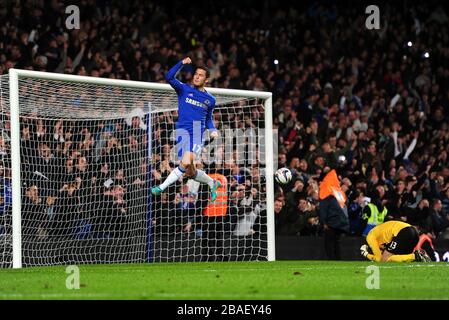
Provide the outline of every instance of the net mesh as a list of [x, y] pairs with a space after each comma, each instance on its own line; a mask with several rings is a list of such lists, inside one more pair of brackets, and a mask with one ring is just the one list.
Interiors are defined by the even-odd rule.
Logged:
[[0, 108], [1, 112], [0, 127], [1, 134], [0, 135], [0, 184], [0, 267], [11, 266], [12, 264], [12, 233], [11, 222], [12, 200], [11, 177], [11, 163], [9, 127], [7, 121], [7, 115], [9, 108], [9, 86], [6, 76], [0, 76]]
[[[177, 97], [174, 91], [139, 89], [71, 82], [24, 78], [19, 78], [21, 175], [22, 259], [24, 266], [87, 263], [253, 260], [267, 260], [266, 225], [266, 194], [263, 175], [263, 101], [255, 98], [230, 97], [217, 95], [217, 105], [214, 115], [220, 137], [212, 140], [206, 139], [201, 159], [196, 165], [210, 175], [225, 180], [226, 186], [220, 190], [218, 202], [211, 206], [208, 186], [186, 178], [175, 183], [159, 196], [151, 196], [150, 188], [161, 182], [178, 164], [174, 127], [177, 117]], [[0, 149], [1, 154], [0, 223], [0, 265], [11, 266], [12, 256], [11, 207], [12, 209], [9, 112], [9, 86], [7, 77], [1, 76], [1, 126]]]

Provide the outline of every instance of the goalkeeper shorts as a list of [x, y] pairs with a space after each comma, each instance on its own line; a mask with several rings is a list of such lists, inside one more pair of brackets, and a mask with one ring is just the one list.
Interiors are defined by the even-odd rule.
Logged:
[[411, 227], [406, 227], [400, 230], [396, 237], [393, 238], [391, 242], [385, 244], [386, 251], [395, 255], [402, 255], [409, 254], [413, 253], [414, 249], [417, 244], [419, 240], [419, 233], [415, 228], [410, 226]]

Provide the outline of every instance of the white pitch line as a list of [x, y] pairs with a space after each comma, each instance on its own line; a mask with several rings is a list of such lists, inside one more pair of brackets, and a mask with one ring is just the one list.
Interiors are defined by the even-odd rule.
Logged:
[[[231, 271], [229, 272], [240, 271], [272, 271], [295, 270], [299, 269], [306, 270], [312, 270], [349, 269], [364, 269], [368, 266], [375, 265], [381, 268], [397, 268], [436, 267], [449, 267], [449, 263], [433, 264], [424, 264], [402, 265], [391, 265], [379, 264], [372, 262], [374, 263], [367, 263], [366, 266], [309, 266], [305, 267], [301, 266], [294, 267], [260, 268], [241, 268], [243, 267], [235, 268], [226, 268], [218, 270], [216, 269], [189, 268], [188, 266], [182, 267], [181, 265], [180, 268], [188, 269], [190, 271], [218, 272]], [[147, 270], [126, 269], [122, 269], [118, 268], [117, 271], [138, 272], [165, 271], [167, 270], [167, 268], [156, 266], [155, 267], [149, 266]], [[85, 270], [91, 272], [94, 270]], [[107, 269], [110, 271], [112, 269]]]
[[[275, 268], [236, 268], [219, 270], [216, 272], [231, 271], [231, 272], [238, 271], [274, 271], [297, 270], [341, 270], [360, 269], [364, 269], [369, 266], [374, 265], [379, 266], [377, 267], [386, 269], [407, 268], [418, 268], [425, 267], [423, 268], [438, 267], [449, 267], [449, 264], [431, 265], [425, 264], [417, 265], [419, 264], [413, 265], [384, 265], [374, 263], [364, 266], [352, 266], [328, 267], [324, 266], [318, 267], [303, 267], [299, 266], [297, 267]], [[195, 270], [202, 271], [198, 269], [188, 269], [191, 270]], [[205, 271], [209, 270], [202, 270]]]
[[[425, 268], [438, 267], [447, 268], [449, 267], [449, 263], [443, 262], [432, 264], [427, 263], [423, 264], [397, 265], [389, 265], [371, 262], [373, 263], [366, 262], [366, 265], [362, 266], [359, 265], [355, 266], [308, 266], [282, 267], [270, 268], [269, 266], [260, 268], [255, 268], [253, 267], [247, 268], [226, 266], [224, 263], [225, 268], [221, 269], [208, 269], [178, 265], [175, 267], [190, 271], [216, 272], [255, 271], [274, 271], [297, 270], [339, 270], [362, 269], [374, 264], [380, 268], [388, 269], [407, 268]], [[166, 266], [153, 266], [149, 265], [142, 269], [111, 267], [107, 267], [99, 271], [104, 272], [106, 271], [111, 272], [115, 272], [144, 273], [160, 271], [166, 271], [173, 266], [168, 265]], [[14, 271], [14, 274], [41, 273], [43, 270], [23, 269], [20, 272]], [[80, 265], [80, 271], [84, 273], [97, 273], [99, 270], [91, 269], [84, 269], [84, 267], [88, 267], [88, 265]], [[58, 274], [60, 270], [51, 270]]]
[[[263, 299], [278, 300], [286, 300], [290, 299], [295, 300], [306, 300], [303, 295], [285, 294], [261, 294], [263, 293], [247, 294], [238, 293], [232, 294], [209, 294], [187, 293], [143, 293], [136, 295], [132, 295], [124, 296], [123, 294], [111, 293], [69, 293], [65, 294], [61, 293], [47, 294], [0, 294], [0, 299], [24, 299], [38, 297], [41, 299], [52, 299], [71, 298], [86, 299], [90, 298], [95, 299], [107, 298], [132, 299], [139, 299], [143, 298], [147, 299], [170, 298], [175, 299], [192, 298], [198, 300], [217, 299], [228, 300], [234, 300], [236, 296], [240, 296], [244, 300], [259, 300]], [[373, 299], [370, 295], [365, 296], [357, 295], [334, 295], [336, 294], [323, 297], [320, 299], [332, 300], [336, 299], [353, 300], [360, 300]]]

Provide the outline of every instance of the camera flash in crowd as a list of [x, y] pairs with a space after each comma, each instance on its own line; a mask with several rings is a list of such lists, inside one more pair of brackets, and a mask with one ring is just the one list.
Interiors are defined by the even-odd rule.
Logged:
[[279, 63], [279, 62], [276, 58], [274, 61], [275, 66], [276, 65], [280, 64]]
[[425, 58], [429, 58], [429, 56], [430, 56], [428, 52], [425, 52], [424, 55]]
[[408, 41], [407, 45], [408, 47], [412, 47], [412, 45], [413, 45], [411, 41]]

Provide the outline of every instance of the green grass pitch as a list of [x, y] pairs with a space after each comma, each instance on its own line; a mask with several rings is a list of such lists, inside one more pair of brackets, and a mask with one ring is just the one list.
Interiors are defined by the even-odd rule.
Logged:
[[[449, 263], [391, 263], [375, 264], [368, 262], [293, 261], [268, 262], [180, 263], [89, 265], [80, 265], [80, 289], [66, 289], [66, 266], [24, 268], [18, 270], [0, 269], [0, 299], [153, 299], [162, 300], [177, 299], [258, 300], [349, 299], [353, 300], [378, 299], [449, 299]], [[367, 273], [366, 266], [375, 265], [379, 267], [379, 289], [367, 289], [366, 282], [371, 273]]]

